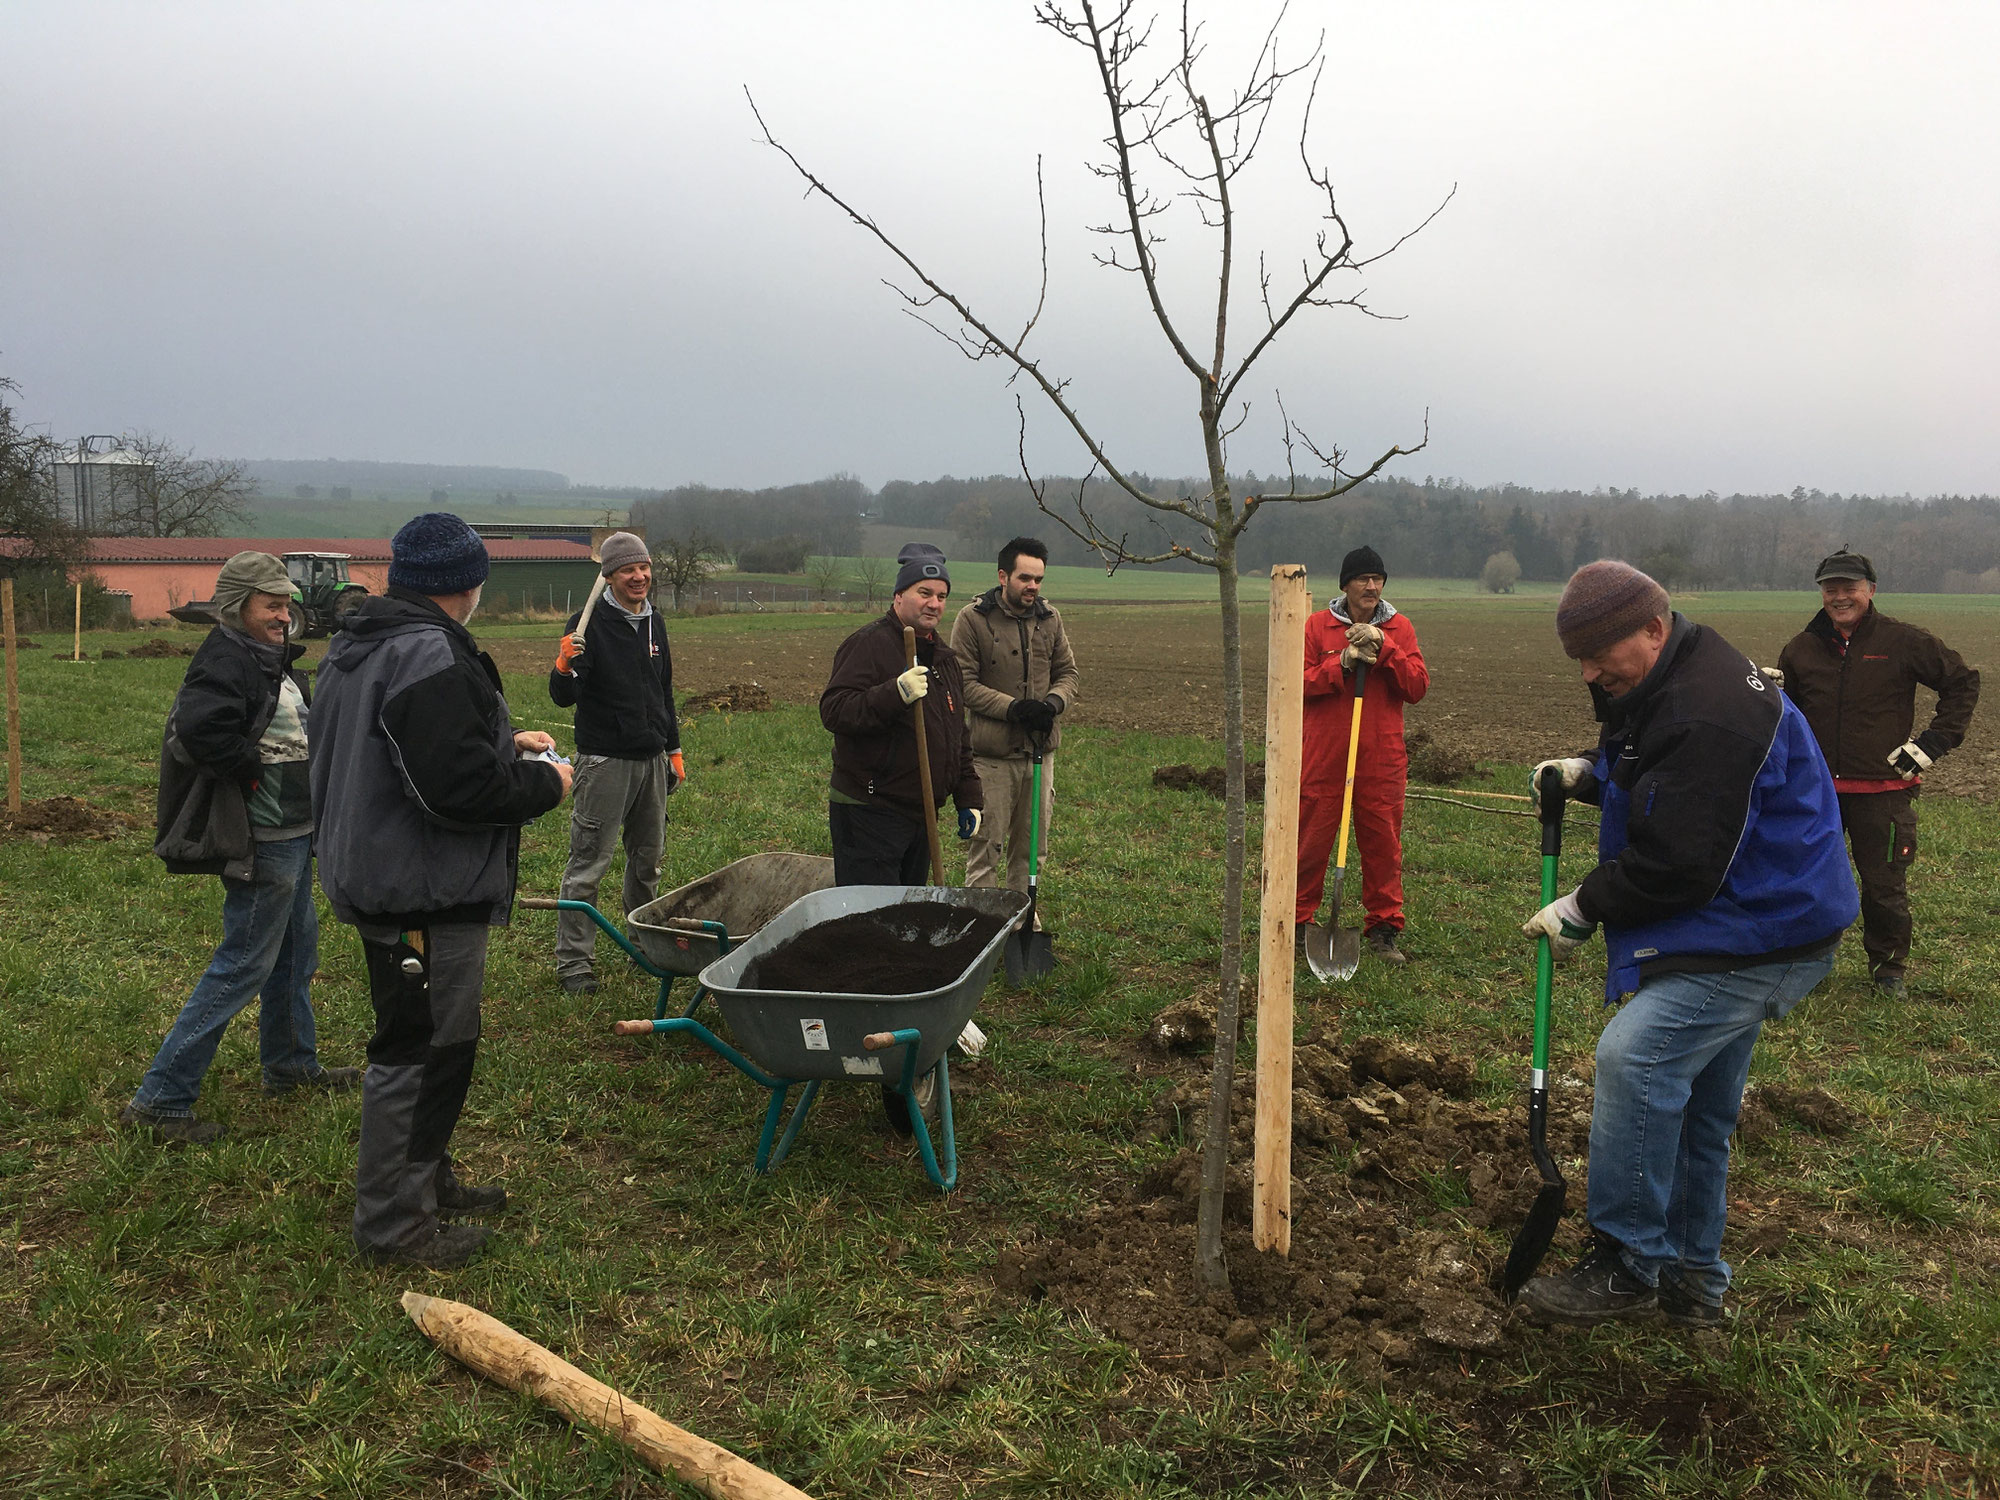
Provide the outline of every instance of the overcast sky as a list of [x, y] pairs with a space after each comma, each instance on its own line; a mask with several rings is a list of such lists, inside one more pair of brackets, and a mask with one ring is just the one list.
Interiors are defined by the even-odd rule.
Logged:
[[[1088, 171], [1106, 126], [1088, 55], [1033, 24], [1028, 2], [667, 4], [0, 2], [0, 371], [21, 382], [20, 414], [62, 436], [149, 427], [209, 455], [491, 463], [553, 468], [590, 482], [769, 485], [848, 469], [868, 481], [1013, 471], [1016, 418], [1001, 369], [968, 363], [898, 309], [886, 256], [758, 142], [744, 87], [788, 145], [996, 322], [1019, 322], [1036, 294], [1035, 158], [1046, 163], [1052, 288], [1036, 346], [1121, 464], [1167, 475], [1201, 468], [1194, 387], [1168, 354], [1132, 279], [1089, 262], [1110, 198]], [[1458, 187], [1443, 216], [1365, 279], [1372, 305], [1402, 322], [1327, 313], [1292, 332], [1262, 372], [1231, 466], [1281, 467], [1273, 388], [1314, 436], [1367, 452], [1432, 431], [1403, 473], [1586, 488], [2000, 492], [2000, 5], [1816, 0], [1664, 4], [1295, 0], [1284, 35], [1295, 56], [1324, 28], [1329, 61], [1311, 133], [1364, 250], [1390, 242]], [[1269, 252], [1282, 286], [1316, 228], [1296, 149], [1298, 92], [1243, 186], [1240, 247]], [[1189, 331], [1212, 324], [1213, 248], [1189, 221], [1162, 251]], [[1210, 92], [1225, 97], [1267, 8], [1245, 0], [1217, 10]], [[1029, 451], [1038, 470], [1079, 471], [1076, 442], [1036, 411]], [[1254, 331], [1246, 279], [1236, 327]]]

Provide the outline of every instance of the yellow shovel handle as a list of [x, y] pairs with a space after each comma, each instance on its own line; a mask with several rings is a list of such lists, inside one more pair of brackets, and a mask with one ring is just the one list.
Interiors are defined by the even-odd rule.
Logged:
[[1368, 663], [1357, 661], [1354, 676], [1354, 696], [1336, 863], [1336, 868], [1344, 870], [1347, 851], [1362, 718], [1363, 699]]

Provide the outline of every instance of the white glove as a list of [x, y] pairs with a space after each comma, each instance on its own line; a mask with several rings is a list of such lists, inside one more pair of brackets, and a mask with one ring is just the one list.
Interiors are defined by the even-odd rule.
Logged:
[[1583, 756], [1543, 760], [1535, 765], [1530, 774], [1530, 791], [1533, 796], [1539, 797], [1542, 773], [1552, 766], [1561, 772], [1563, 790], [1567, 793], [1574, 793], [1592, 777], [1593, 762]]
[[1887, 757], [1888, 763], [1905, 782], [1911, 780], [1922, 771], [1931, 768], [1934, 760], [1914, 741], [1908, 741]]
[[1340, 664], [1344, 671], [1352, 672], [1358, 662], [1373, 666], [1377, 663], [1379, 652], [1379, 644], [1372, 647], [1349, 645], [1340, 653]]
[[905, 705], [913, 704], [927, 695], [929, 684], [929, 670], [921, 665], [910, 668], [895, 679], [895, 685], [899, 696]]
[[1363, 659], [1374, 663], [1384, 638], [1382, 630], [1372, 624], [1356, 623], [1348, 627], [1346, 632], [1348, 644], [1363, 653]]
[[1772, 667], [1759, 667], [1759, 672], [1770, 684], [1772, 688], [1782, 692], [1785, 686], [1785, 674], [1780, 668]]
[[1549, 937], [1552, 957], [1561, 960], [1595, 935], [1596, 925], [1587, 921], [1582, 914], [1574, 890], [1542, 908], [1522, 926], [1523, 934], [1531, 938]]

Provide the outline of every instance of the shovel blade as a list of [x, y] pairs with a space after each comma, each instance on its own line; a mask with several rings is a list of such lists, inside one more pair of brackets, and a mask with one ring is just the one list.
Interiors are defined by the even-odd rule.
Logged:
[[1305, 949], [1308, 965], [1315, 978], [1322, 982], [1345, 982], [1352, 979], [1358, 967], [1360, 955], [1360, 933], [1356, 929], [1331, 928], [1315, 924], [1305, 928]]
[[1018, 987], [1031, 980], [1052, 972], [1055, 962], [1051, 935], [1045, 932], [1030, 931], [1012, 933], [1004, 945], [1003, 956], [1006, 979], [1009, 985]]
[[1502, 1278], [1502, 1289], [1505, 1300], [1511, 1303], [1535, 1272], [1551, 1244], [1566, 1205], [1566, 1185], [1560, 1179], [1544, 1183], [1511, 1247]]

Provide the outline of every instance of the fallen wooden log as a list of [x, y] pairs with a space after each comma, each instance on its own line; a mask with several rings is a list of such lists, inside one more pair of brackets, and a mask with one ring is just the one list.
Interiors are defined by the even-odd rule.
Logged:
[[677, 1477], [717, 1500], [811, 1500], [805, 1493], [733, 1453], [671, 1423], [590, 1376], [488, 1314], [458, 1302], [406, 1290], [400, 1303], [415, 1323], [438, 1347], [476, 1372], [510, 1388], [535, 1395], [574, 1420], [618, 1438], [654, 1470]]

